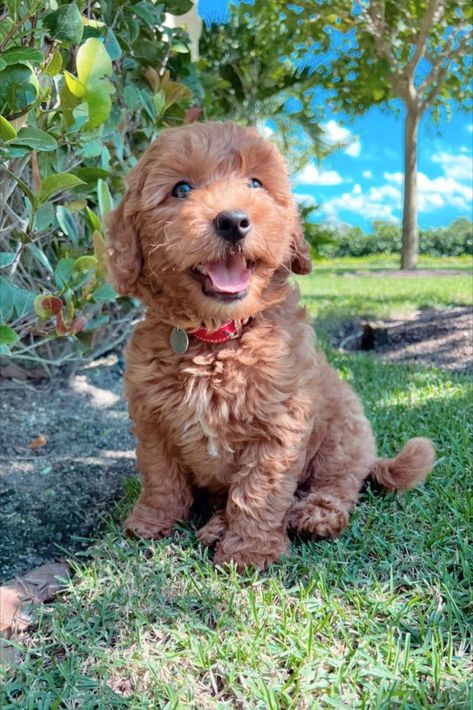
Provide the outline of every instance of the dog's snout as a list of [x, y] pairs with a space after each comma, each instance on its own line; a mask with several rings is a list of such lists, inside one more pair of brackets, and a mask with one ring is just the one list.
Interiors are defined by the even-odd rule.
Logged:
[[221, 211], [214, 220], [214, 224], [217, 234], [226, 240], [235, 243], [244, 238], [251, 228], [251, 223], [249, 217], [244, 211], [237, 210]]

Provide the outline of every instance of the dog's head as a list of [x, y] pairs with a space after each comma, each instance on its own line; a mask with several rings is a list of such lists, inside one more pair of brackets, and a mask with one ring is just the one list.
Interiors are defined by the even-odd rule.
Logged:
[[254, 315], [275, 300], [291, 271], [300, 274], [309, 273], [311, 266], [308, 248], [301, 231], [297, 208], [290, 189], [285, 162], [273, 144], [263, 139], [255, 129], [243, 128], [233, 124], [205, 123], [165, 131], [147, 150], [127, 179], [127, 191], [121, 203], [108, 217], [109, 247], [109, 265], [114, 284], [119, 293], [139, 296], [149, 307], [175, 307], [175, 311], [197, 321], [215, 321]]

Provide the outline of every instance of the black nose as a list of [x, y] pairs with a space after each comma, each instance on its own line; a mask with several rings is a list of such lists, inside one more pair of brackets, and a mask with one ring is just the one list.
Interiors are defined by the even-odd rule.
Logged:
[[214, 220], [214, 225], [218, 235], [224, 239], [233, 243], [235, 243], [244, 238], [251, 228], [251, 223], [249, 217], [245, 212], [237, 210], [232, 210], [230, 211], [223, 211], [218, 214]]

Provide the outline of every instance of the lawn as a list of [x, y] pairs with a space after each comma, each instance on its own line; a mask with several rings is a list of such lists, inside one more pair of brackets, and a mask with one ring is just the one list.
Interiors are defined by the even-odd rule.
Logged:
[[[312, 542], [294, 539], [288, 557], [264, 573], [214, 569], [205, 550], [196, 543], [194, 525], [181, 526], [170, 539], [158, 542], [128, 541], [121, 536], [120, 523], [136, 496], [137, 484], [131, 480], [128, 493], [111, 519], [105, 520], [86, 557], [74, 557], [75, 580], [68, 592], [42, 612], [30, 641], [19, 645], [23, 664], [8, 671], [0, 691], [0, 707], [32, 708], [270, 708], [468, 708], [473, 699], [468, 679], [471, 668], [471, 607], [473, 503], [471, 484], [471, 382], [464, 376], [412, 366], [385, 365], [367, 357], [328, 352], [333, 363], [360, 393], [375, 429], [382, 455], [393, 455], [408, 438], [417, 435], [432, 436], [438, 453], [438, 463], [429, 481], [418, 490], [402, 495], [383, 493], [367, 487], [344, 535], [339, 540]], [[471, 276], [391, 278], [337, 275], [321, 264], [312, 276], [301, 281], [305, 302], [321, 318], [350, 318], [356, 315], [386, 316], [421, 306], [443, 307], [471, 301]], [[370, 269], [364, 261], [358, 270]]]

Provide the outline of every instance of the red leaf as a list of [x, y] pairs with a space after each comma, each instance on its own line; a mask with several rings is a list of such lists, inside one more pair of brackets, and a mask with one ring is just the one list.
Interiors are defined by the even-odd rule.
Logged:
[[58, 312], [56, 315], [56, 332], [57, 334], [62, 336], [67, 334], [68, 333], [68, 329], [66, 324], [64, 320], [62, 312]]
[[44, 310], [51, 311], [54, 315], [58, 315], [61, 311], [64, 305], [63, 301], [59, 298], [54, 296], [45, 296], [41, 301], [41, 306]]
[[82, 316], [76, 316], [73, 320], [70, 326], [70, 333], [72, 334], [76, 334], [84, 329], [86, 323], [86, 319]]

